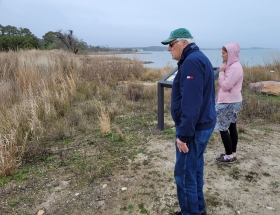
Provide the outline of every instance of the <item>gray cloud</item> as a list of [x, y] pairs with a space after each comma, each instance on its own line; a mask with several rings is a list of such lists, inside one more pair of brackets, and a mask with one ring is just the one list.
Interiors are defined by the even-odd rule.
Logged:
[[202, 0], [192, 1], [178, 0], [174, 4], [166, 3], [161, 0], [101, 0], [58, 0], [27, 0], [23, 1], [13, 0], [0, 0], [0, 24], [5, 25], [10, 25], [29, 28], [36, 36], [41, 37], [48, 31], [64, 30], [73, 29], [76, 36], [91, 45], [107, 45], [111, 47], [127, 47], [161, 45], [160, 41], [168, 36], [171, 31], [177, 28], [182, 27], [188, 28], [194, 36], [197, 42], [201, 47], [212, 48], [220, 47], [225, 44], [234, 41], [240, 43], [240, 47], [257, 47], [280, 48], [280, 29], [277, 20], [280, 20], [280, 14], [278, 10], [280, 2], [273, 0], [260, 1], [250, 0], [246, 1], [242, 0], [237, 0], [232, 2], [216, 0], [208, 1]]

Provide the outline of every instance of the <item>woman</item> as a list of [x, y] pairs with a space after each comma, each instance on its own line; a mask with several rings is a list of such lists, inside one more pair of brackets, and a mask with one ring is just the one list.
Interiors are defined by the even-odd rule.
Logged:
[[238, 140], [238, 135], [236, 125], [237, 115], [241, 108], [242, 104], [242, 94], [241, 94], [243, 78], [243, 70], [241, 65], [239, 61], [239, 56], [240, 48], [237, 43], [231, 43], [222, 47], [222, 56], [224, 65], [220, 66], [218, 85], [218, 94], [216, 100], [216, 104], [217, 120], [215, 128], [217, 130], [219, 130], [223, 144], [225, 149], [225, 153], [220, 154], [220, 156], [215, 159], [219, 162], [232, 163], [237, 160], [236, 155], [236, 151]]

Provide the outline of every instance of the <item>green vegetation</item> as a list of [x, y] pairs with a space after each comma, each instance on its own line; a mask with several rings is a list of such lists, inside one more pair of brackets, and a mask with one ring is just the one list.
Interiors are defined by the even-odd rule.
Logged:
[[49, 31], [42, 36], [42, 39], [38, 38], [27, 28], [19, 28], [10, 25], [4, 26], [0, 24], [0, 52], [3, 51], [7, 52], [10, 51], [14, 51], [34, 49], [48, 50], [59, 49], [67, 50], [75, 54], [79, 53], [98, 52], [108, 52], [121, 51], [123, 52], [132, 51], [132, 49], [126, 48], [120, 48], [116, 49], [102, 46], [95, 46], [89, 45], [84, 41], [79, 39], [73, 34], [73, 30], [69, 30], [68, 32], [62, 32], [61, 30], [56, 32], [52, 31]]
[[212, 207], [217, 207], [222, 203], [220, 203], [218, 198], [214, 196], [209, 196], [206, 200], [206, 204]]
[[27, 49], [38, 48], [40, 47], [39, 40], [36, 36], [33, 35], [29, 29], [25, 28], [21, 28], [17, 29], [16, 27], [8, 25], [9, 26], [2, 26], [0, 23], [0, 51], [7, 51], [11, 50], [15, 51], [21, 49]]

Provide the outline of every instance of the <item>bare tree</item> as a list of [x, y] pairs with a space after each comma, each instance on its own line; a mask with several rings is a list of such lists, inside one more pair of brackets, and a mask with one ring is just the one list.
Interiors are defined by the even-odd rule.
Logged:
[[77, 40], [74, 36], [73, 34], [73, 30], [69, 30], [69, 34], [64, 33], [64, 34], [60, 31], [56, 32], [56, 35], [58, 39], [66, 45], [67, 49], [71, 50], [72, 52], [76, 54], [77, 53], [79, 49], [77, 47]]

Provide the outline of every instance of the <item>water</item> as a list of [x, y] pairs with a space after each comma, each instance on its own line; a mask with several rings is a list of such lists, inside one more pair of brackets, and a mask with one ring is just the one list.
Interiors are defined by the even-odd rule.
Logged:
[[[242, 49], [240, 52], [240, 62], [245, 65], [248, 66], [264, 65], [267, 63], [271, 62], [275, 59], [278, 59], [280, 62], [280, 49]], [[162, 51], [148, 52], [139, 52], [135, 54], [117, 54], [113, 56], [135, 59], [134, 58], [138, 59], [142, 61], [150, 61], [154, 63], [144, 64], [145, 67], [157, 68], [161, 68], [168, 65], [175, 67], [177, 66], [177, 62], [171, 58], [171, 54], [167, 51]], [[207, 56], [214, 67], [218, 67], [222, 64], [221, 49], [210, 50], [206, 50], [202, 49], [201, 51]]]

